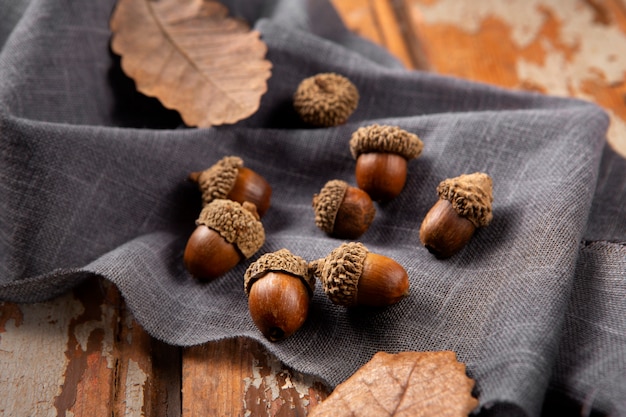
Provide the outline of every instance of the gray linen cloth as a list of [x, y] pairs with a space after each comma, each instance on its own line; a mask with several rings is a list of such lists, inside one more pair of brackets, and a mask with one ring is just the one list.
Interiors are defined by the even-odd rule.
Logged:
[[[227, 1], [230, 11], [252, 23], [268, 46], [273, 73], [257, 114], [235, 125], [204, 129], [183, 128], [179, 115], [135, 91], [133, 82], [122, 73], [118, 58], [110, 52], [108, 21], [115, 1], [0, 0], [0, 200], [0, 300], [34, 302], [57, 296], [88, 277], [100, 276], [117, 284], [139, 323], [156, 338], [178, 346], [243, 335], [258, 340], [289, 367], [323, 378], [331, 387], [343, 381], [379, 351], [452, 350], [467, 364], [468, 374], [476, 380], [481, 415], [626, 415], [626, 162], [604, 144], [608, 118], [601, 109], [587, 102], [509, 91], [425, 72], [404, 70], [387, 52], [349, 33], [327, 1]], [[372, 251], [392, 257], [409, 271], [411, 294], [397, 305], [379, 309], [348, 309], [330, 304], [318, 284], [307, 323], [291, 339], [273, 344], [266, 341], [250, 320], [241, 280], [246, 267], [259, 255], [285, 247], [308, 260], [324, 257], [343, 242], [327, 236], [315, 226], [310, 199], [330, 178], [354, 182], [354, 163], [348, 148], [349, 137], [358, 127], [374, 123], [396, 125], [419, 135], [426, 145], [420, 158], [410, 162], [406, 189], [393, 201], [379, 206], [373, 226], [359, 239]], [[206, 168], [226, 155], [237, 155], [273, 185], [272, 205], [263, 220], [268, 239], [258, 254], [216, 281], [204, 285], [191, 278], [182, 265], [182, 252], [200, 209], [200, 192], [185, 179], [189, 172]], [[419, 242], [420, 223], [437, 198], [435, 188], [442, 179], [478, 171], [488, 172], [494, 180], [493, 224], [478, 231], [466, 249], [446, 261], [435, 259]], [[361, 95], [359, 107], [346, 125], [314, 129], [299, 123], [290, 102], [299, 81], [318, 72], [346, 74], [357, 86]]]

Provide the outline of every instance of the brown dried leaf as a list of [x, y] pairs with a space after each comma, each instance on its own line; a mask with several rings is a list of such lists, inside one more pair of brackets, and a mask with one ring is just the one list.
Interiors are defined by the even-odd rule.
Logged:
[[138, 90], [144, 94], [158, 98], [165, 107], [177, 110], [187, 125], [205, 127], [236, 122], [253, 114], [259, 108], [261, 96], [267, 91], [267, 80], [271, 74], [271, 63], [264, 59], [267, 49], [257, 31], [251, 31], [248, 25], [240, 20], [228, 17], [228, 11], [220, 2], [209, 0], [119, 0], [110, 22], [113, 35], [111, 44], [113, 51], [122, 57], [121, 65], [124, 72], [135, 81]]
[[330, 396], [310, 412], [309, 417], [346, 417], [350, 416], [367, 417], [382, 417], [386, 416], [403, 417], [449, 417], [466, 416], [478, 405], [478, 401], [470, 394], [475, 382], [466, 376], [464, 363], [457, 362], [455, 352], [443, 351], [441, 352], [406, 352], [395, 354], [380, 352], [346, 381], [336, 387]]

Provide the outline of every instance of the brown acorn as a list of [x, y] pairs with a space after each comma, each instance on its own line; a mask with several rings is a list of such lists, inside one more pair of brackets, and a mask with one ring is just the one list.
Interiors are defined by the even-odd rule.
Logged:
[[235, 156], [226, 156], [206, 170], [189, 174], [189, 179], [197, 183], [202, 193], [203, 206], [216, 199], [228, 199], [242, 203], [247, 201], [256, 205], [258, 214], [262, 217], [269, 208], [272, 191], [271, 187], [264, 177], [249, 168], [245, 167], [242, 159]]
[[309, 274], [307, 262], [302, 258], [293, 254], [286, 248], [275, 252], [265, 254], [249, 266], [244, 276], [244, 289], [247, 295], [250, 314], [256, 326], [267, 339], [273, 342], [287, 338], [300, 328], [306, 320], [308, 314], [309, 302], [315, 288], [315, 278]]
[[293, 102], [294, 108], [303, 121], [314, 126], [325, 127], [336, 126], [345, 123], [358, 106], [359, 94], [355, 85], [345, 77], [334, 73], [321, 73], [303, 80], [299, 85], [294, 95]]
[[351, 186], [347, 182], [340, 180], [331, 180], [326, 183], [319, 193], [314, 195], [312, 203], [315, 214], [315, 222], [318, 227], [329, 235], [339, 238], [356, 239], [368, 230], [376, 214], [376, 210], [370, 196], [362, 190]]
[[204, 206], [196, 222], [197, 226], [187, 242], [183, 258], [187, 270], [195, 277], [201, 280], [212, 280], [229, 271], [241, 261], [254, 255], [263, 245], [265, 238], [265, 233], [255, 207], [252, 203], [246, 202], [242, 205], [231, 200], [217, 199]]
[[350, 142], [350, 152], [356, 160], [355, 176], [358, 187], [367, 192], [374, 201], [388, 201], [398, 196], [405, 186], [407, 175], [407, 161], [416, 158], [422, 153], [423, 143], [418, 136], [395, 126], [388, 126], [376, 124], [360, 128], [353, 133]]
[[407, 272], [400, 264], [391, 258], [383, 255], [372, 253], [360, 242], [350, 242], [343, 244], [334, 250], [325, 258], [314, 261], [309, 265], [312, 275], [319, 279], [326, 294], [333, 303], [348, 307], [357, 306], [369, 306], [376, 307], [387, 306], [398, 302], [409, 294], [409, 281]]
[[492, 180], [489, 175], [477, 172], [442, 181], [437, 188], [439, 199], [426, 215], [420, 227], [420, 239], [424, 246], [438, 258], [447, 258], [453, 255], [463, 248], [469, 241], [478, 227], [486, 227], [492, 221]]

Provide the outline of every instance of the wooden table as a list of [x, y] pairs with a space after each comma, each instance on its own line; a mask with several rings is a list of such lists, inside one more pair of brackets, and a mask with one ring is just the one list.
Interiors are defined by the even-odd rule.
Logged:
[[[289, 370], [255, 342], [245, 339], [227, 340], [190, 348], [168, 346], [152, 338], [133, 320], [117, 290], [112, 284], [94, 279], [79, 286], [73, 292], [52, 301], [30, 305], [0, 303], [0, 416], [97, 416], [106, 415], [185, 416], [285, 416], [304, 415], [328, 395], [329, 389], [311, 377]], [[438, 72], [515, 89], [535, 90], [550, 94], [578, 97], [594, 101], [609, 111], [612, 121], [608, 137], [610, 145], [626, 157], [626, 0], [533, 0], [464, 2], [456, 0], [333, 0], [349, 28], [387, 48], [408, 67]]]

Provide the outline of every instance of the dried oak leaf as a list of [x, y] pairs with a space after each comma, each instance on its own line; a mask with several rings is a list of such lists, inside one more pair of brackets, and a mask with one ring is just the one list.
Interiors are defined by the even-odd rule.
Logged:
[[124, 73], [135, 81], [137, 89], [144, 94], [158, 98], [165, 107], [177, 110], [187, 126], [209, 127], [215, 125], [234, 123], [251, 115], [259, 108], [261, 96], [267, 91], [267, 80], [271, 74], [271, 63], [265, 59], [267, 47], [261, 40], [258, 31], [252, 31], [246, 23], [239, 19], [228, 17], [228, 10], [220, 2], [209, 0], [119, 0], [110, 21], [112, 36], [111, 46], [113, 51], [122, 57], [121, 64]]
[[379, 352], [366, 364], [342, 384], [338, 385], [328, 398], [312, 410], [308, 417], [346, 417], [350, 416], [367, 417], [401, 416], [406, 417], [448, 417], [467, 416], [478, 404], [478, 400], [470, 395], [475, 382], [466, 375], [464, 364], [457, 361], [455, 353], [450, 351], [439, 352], [405, 352], [394, 354]]

